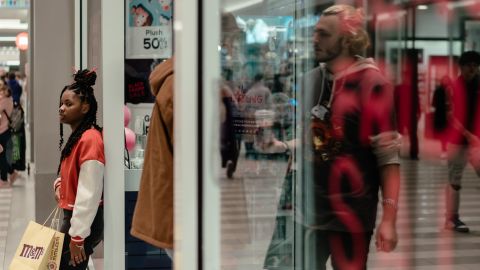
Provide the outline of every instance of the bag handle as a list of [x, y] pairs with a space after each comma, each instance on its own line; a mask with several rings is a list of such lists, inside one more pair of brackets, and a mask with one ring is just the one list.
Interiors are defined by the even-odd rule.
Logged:
[[59, 208], [57, 205], [52, 211], [48, 217], [47, 218], [42, 225], [43, 226], [45, 227], [45, 225], [51, 217], [51, 222], [49, 227], [57, 230], [58, 232], [59, 228]]

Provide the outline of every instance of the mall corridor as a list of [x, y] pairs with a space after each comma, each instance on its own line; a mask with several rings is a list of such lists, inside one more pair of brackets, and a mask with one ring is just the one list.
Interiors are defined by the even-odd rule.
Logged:
[[[476, 270], [480, 264], [480, 201], [478, 197], [480, 190], [480, 181], [471, 168], [466, 169], [462, 195], [461, 210], [462, 218], [472, 231], [466, 234], [449, 232], [443, 229], [443, 215], [445, 210], [443, 192], [447, 170], [444, 162], [423, 159], [416, 161], [402, 159], [401, 169], [402, 187], [398, 216], [399, 244], [396, 250], [390, 254], [376, 252], [372, 241], [370, 257], [368, 263], [369, 269], [387, 270], [400, 269], [431, 270], [435, 269], [454, 270]], [[239, 170], [233, 180], [222, 179], [222, 270], [262, 269], [265, 253], [273, 231], [275, 214], [274, 210], [278, 197], [278, 188], [281, 184], [274, 179], [266, 177], [267, 171], [251, 169], [245, 171]], [[0, 190], [0, 265], [6, 270], [28, 221], [34, 217], [34, 181], [23, 172], [13, 188]], [[240, 168], [253, 168], [245, 164], [252, 161], [242, 159]], [[262, 177], [253, 177], [260, 172]]]
[[[94, 252], [89, 261], [88, 270], [324, 270], [327, 257], [341, 270], [362, 269], [385, 270], [480, 270], [480, 147], [480, 0], [122, 0], [0, 0], [0, 177], [4, 180], [14, 169], [21, 172], [13, 187], [0, 180], [0, 270], [26, 270], [25, 264], [49, 264], [48, 269], [55, 270], [75, 261], [86, 264], [82, 251]], [[48, 249], [56, 238], [43, 232], [33, 234], [50, 238], [40, 243], [34, 236], [20, 242], [30, 220], [42, 224], [57, 205], [64, 215], [62, 230], [66, 235], [63, 265], [56, 249]], [[456, 163], [449, 173], [458, 176], [467, 155], [477, 172], [469, 164], [463, 172], [462, 183], [448, 180], [448, 161]], [[381, 233], [379, 249], [370, 233], [378, 227]], [[461, 188], [460, 214], [456, 210], [457, 189]], [[9, 269], [12, 260], [21, 266]], [[327, 269], [335, 267], [328, 260]]]
[[[399, 244], [396, 250], [389, 254], [376, 252], [372, 241], [368, 269], [387, 270], [468, 270], [478, 269], [480, 262], [480, 201], [478, 197], [480, 190], [480, 181], [471, 168], [465, 170], [461, 207], [461, 216], [472, 232], [466, 234], [449, 232], [443, 229], [445, 206], [443, 189], [447, 173], [445, 161], [429, 159], [423, 150], [423, 159], [416, 161], [402, 159], [401, 167], [402, 187], [398, 216]], [[234, 179], [221, 179], [222, 199], [221, 245], [222, 253], [222, 270], [261, 270], [274, 225], [275, 209], [280, 192], [281, 183], [278, 178], [267, 176], [275, 172], [264, 168], [273, 168], [277, 171], [285, 169], [285, 162], [266, 161], [258, 166], [257, 162], [242, 158]], [[0, 189], [0, 265], [6, 270], [28, 221], [34, 217], [34, 180], [23, 173], [12, 189]], [[96, 266], [89, 269], [101, 269], [97, 260]]]
[[[391, 253], [377, 253], [372, 239], [368, 265], [368, 269], [397, 270], [415, 269], [420, 270], [451, 270], [479, 269], [480, 261], [480, 201], [478, 197], [480, 190], [480, 182], [471, 168], [465, 171], [464, 185], [462, 190], [461, 217], [471, 230], [469, 234], [455, 233], [443, 229], [445, 208], [444, 195], [444, 184], [446, 180], [447, 170], [445, 162], [423, 160], [415, 161], [403, 159], [401, 165], [402, 186], [397, 224], [399, 236], [399, 243], [396, 250]], [[258, 178], [249, 177], [242, 179], [241, 174], [251, 174], [251, 172], [239, 172], [239, 177], [231, 181], [224, 180], [222, 188], [222, 269], [227, 270], [256, 269], [262, 269], [263, 263], [274, 225], [274, 211], [279, 191], [271, 186], [280, 187], [281, 183]]]

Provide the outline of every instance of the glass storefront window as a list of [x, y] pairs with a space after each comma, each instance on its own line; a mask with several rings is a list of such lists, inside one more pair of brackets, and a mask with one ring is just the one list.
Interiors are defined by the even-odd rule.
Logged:
[[[321, 269], [330, 263], [341, 269], [351, 266], [359, 268], [367, 262], [366, 254], [375, 254], [369, 262], [374, 266], [384, 266], [382, 251], [390, 251], [398, 242], [391, 223], [396, 221], [397, 208], [411, 205], [398, 193], [408, 192], [403, 185], [410, 187], [409, 178], [400, 184], [400, 171], [416, 170], [405, 159], [418, 160], [421, 151], [432, 151], [424, 139], [431, 139], [432, 98], [443, 76], [457, 77], [457, 58], [462, 52], [476, 48], [477, 24], [475, 19], [461, 20], [458, 14], [469, 15], [476, 6], [468, 1], [439, 1], [424, 5], [403, 1], [350, 1], [364, 12], [339, 5], [323, 14], [336, 1], [254, 1], [243, 4], [225, 0], [220, 2], [219, 62], [220, 92], [220, 170], [217, 178], [220, 196], [220, 269]], [[407, 267], [414, 263], [411, 255], [400, 253], [399, 265]], [[412, 236], [412, 231], [397, 228], [401, 235]], [[401, 220], [413, 227], [417, 224], [410, 220]], [[363, 48], [368, 37], [371, 46]], [[398, 215], [404, 215], [406, 210], [401, 208]]]

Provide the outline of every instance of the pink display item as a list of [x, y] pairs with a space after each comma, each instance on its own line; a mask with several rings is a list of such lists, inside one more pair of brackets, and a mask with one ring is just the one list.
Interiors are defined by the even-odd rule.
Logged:
[[129, 108], [125, 105], [124, 106], [123, 110], [124, 112], [124, 127], [127, 127], [130, 121], [131, 117], [131, 112]]
[[134, 149], [135, 145], [135, 140], [136, 136], [134, 132], [130, 129], [126, 127], [125, 128], [125, 144], [126, 148], [128, 151], [132, 151]]

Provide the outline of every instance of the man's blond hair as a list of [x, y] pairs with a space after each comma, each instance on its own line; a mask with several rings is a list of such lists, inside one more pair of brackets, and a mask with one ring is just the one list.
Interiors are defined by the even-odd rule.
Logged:
[[359, 8], [357, 9], [349, 5], [338, 4], [340, 5], [335, 5], [328, 8], [322, 12], [322, 16], [327, 16], [334, 15], [338, 17], [340, 22], [340, 30], [342, 34], [346, 39], [348, 41], [349, 45], [348, 49], [351, 56], [360, 55], [364, 55], [367, 48], [370, 44], [369, 36], [364, 27], [364, 23], [365, 17], [363, 10]]

